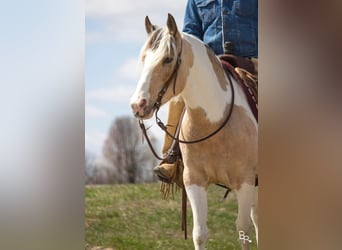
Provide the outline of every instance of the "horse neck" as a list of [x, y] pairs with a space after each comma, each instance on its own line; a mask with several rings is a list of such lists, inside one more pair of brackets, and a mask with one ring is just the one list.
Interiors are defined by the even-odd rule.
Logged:
[[[189, 73], [185, 87], [181, 95], [189, 112], [199, 109], [204, 112], [209, 122], [214, 123], [219, 121], [223, 118], [231, 99], [232, 94], [226, 78], [218, 61], [216, 57], [210, 54], [211, 52], [197, 39], [190, 37], [188, 39], [191, 44], [192, 53], [194, 56], [194, 62], [189, 71]], [[221, 70], [221, 72], [217, 71]]]

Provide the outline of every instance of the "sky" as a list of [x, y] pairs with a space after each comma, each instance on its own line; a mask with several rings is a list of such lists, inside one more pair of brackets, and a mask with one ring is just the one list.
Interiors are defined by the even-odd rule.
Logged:
[[[165, 26], [168, 12], [174, 16], [180, 30], [183, 25], [183, 19], [185, 8], [186, 0], [166, 0], [162, 1], [152, 0], [127, 0], [123, 1], [113, 0], [85, 0], [85, 19], [86, 23], [85, 30], [85, 149], [97, 155], [101, 154], [103, 142], [106, 136], [112, 122], [116, 117], [125, 116], [132, 116], [129, 103], [130, 98], [134, 91], [139, 78], [139, 58], [140, 50], [147, 37], [144, 24], [145, 16], [149, 16], [152, 23], [161, 27]], [[162, 134], [151, 121], [147, 121], [152, 125], [151, 131], [160, 139]], [[161, 113], [166, 119], [166, 112], [167, 108], [164, 108]]]

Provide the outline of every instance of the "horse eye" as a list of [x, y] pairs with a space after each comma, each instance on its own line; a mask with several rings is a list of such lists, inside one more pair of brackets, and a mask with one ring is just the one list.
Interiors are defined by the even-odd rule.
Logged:
[[170, 57], [166, 57], [163, 61], [163, 64], [168, 64], [172, 62], [173, 60], [174, 59]]

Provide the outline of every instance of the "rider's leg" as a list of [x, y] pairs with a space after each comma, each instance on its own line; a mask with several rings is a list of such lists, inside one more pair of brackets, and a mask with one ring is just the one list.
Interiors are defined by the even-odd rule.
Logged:
[[[174, 150], [175, 151], [170, 153], [168, 158], [162, 161], [159, 165], [154, 168], [154, 171], [160, 180], [169, 183], [177, 182], [175, 183], [182, 185], [182, 169], [178, 169], [181, 164], [179, 159], [180, 153], [176, 151], [178, 151], [178, 145], [173, 149], [171, 149], [173, 139], [169, 136], [165, 134], [162, 150], [164, 156], [168, 154], [170, 150]], [[167, 125], [167, 129], [173, 136], [175, 133], [181, 116], [184, 108], [184, 103], [181, 99], [176, 101], [171, 101], [169, 104], [168, 116]]]

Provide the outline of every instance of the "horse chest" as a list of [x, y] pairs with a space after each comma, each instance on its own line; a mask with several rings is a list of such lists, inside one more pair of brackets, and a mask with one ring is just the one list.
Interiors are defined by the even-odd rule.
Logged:
[[[214, 136], [200, 143], [186, 145], [182, 144], [181, 147], [185, 168], [185, 172], [184, 180], [188, 179], [190, 183], [195, 183], [201, 185], [205, 182], [218, 183], [233, 187], [238, 187], [244, 181], [253, 182], [256, 171], [257, 159], [257, 131], [251, 118], [249, 118], [242, 108], [234, 107], [234, 112], [231, 119], [224, 129]], [[181, 136], [185, 139], [195, 139], [213, 129], [218, 125], [204, 125], [203, 120], [197, 118], [196, 120], [192, 117], [185, 117], [182, 127], [182, 131]]]

